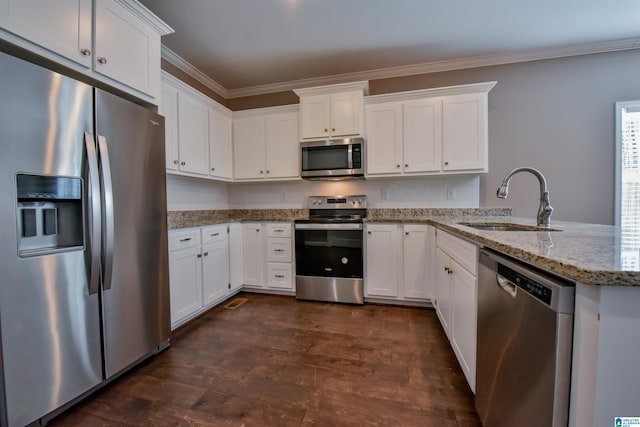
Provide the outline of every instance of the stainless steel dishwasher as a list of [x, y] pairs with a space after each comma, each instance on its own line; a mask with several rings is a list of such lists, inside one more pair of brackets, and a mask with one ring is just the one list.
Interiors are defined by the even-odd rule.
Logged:
[[540, 271], [485, 249], [480, 251], [479, 264], [478, 297], [476, 407], [484, 427], [519, 426], [536, 427], [567, 426], [568, 422], [575, 290], [575, 284]]

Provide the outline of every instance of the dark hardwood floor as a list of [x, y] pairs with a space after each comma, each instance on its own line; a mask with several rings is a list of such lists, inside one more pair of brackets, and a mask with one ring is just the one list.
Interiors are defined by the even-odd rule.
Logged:
[[473, 405], [473, 397], [432, 309], [407, 308], [367, 304], [360, 306], [297, 301], [291, 297], [256, 294], [240, 294], [249, 300], [234, 311], [220, 306], [173, 335], [171, 347], [53, 420], [51, 426], [89, 426], [112, 425], [147, 426], [417, 426], [481, 426]]

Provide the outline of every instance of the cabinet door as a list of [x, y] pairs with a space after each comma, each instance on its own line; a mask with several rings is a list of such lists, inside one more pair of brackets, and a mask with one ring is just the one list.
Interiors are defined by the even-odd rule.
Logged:
[[231, 118], [213, 108], [209, 108], [209, 153], [210, 157], [209, 162], [209, 175], [215, 177], [226, 179], [231, 179], [233, 175], [232, 172], [232, 122]]
[[259, 223], [244, 223], [242, 232], [243, 274], [244, 284], [249, 286], [260, 287], [264, 287], [264, 264], [262, 232], [262, 225]]
[[361, 92], [355, 91], [353, 92], [348, 92], [331, 95], [330, 120], [331, 127], [330, 131], [331, 137], [354, 136], [362, 135], [363, 107], [363, 96]]
[[229, 287], [229, 255], [228, 240], [225, 232], [223, 239], [202, 246], [202, 278], [203, 306], [220, 300], [227, 295]]
[[429, 246], [431, 242], [431, 238], [428, 225], [404, 225], [403, 248], [403, 295], [405, 298], [418, 299], [428, 299], [432, 297], [429, 292], [430, 286], [428, 272], [433, 270], [433, 263], [430, 259], [430, 253]]
[[202, 306], [202, 267], [200, 246], [170, 252], [169, 257], [170, 287], [170, 304], [171, 324], [174, 326], [183, 319], [198, 311]]
[[470, 273], [454, 260], [451, 263], [452, 275], [451, 288], [452, 292], [451, 323], [451, 332], [450, 336], [451, 344], [455, 352], [472, 391], [475, 391], [476, 339], [476, 334], [477, 320], [476, 316], [477, 308], [477, 280], [475, 276]]
[[242, 234], [243, 236], [242, 224], [238, 223], [233, 223], [229, 225], [229, 263], [230, 285], [230, 291], [234, 291], [240, 288], [243, 283], [243, 267]]
[[428, 99], [406, 102], [403, 106], [404, 152], [404, 160], [403, 169], [405, 173], [431, 172], [440, 171], [441, 167], [442, 125], [442, 103], [440, 98], [435, 99]]
[[178, 137], [178, 90], [166, 84], [162, 84], [161, 97], [159, 108], [159, 113], [165, 117], [165, 150], [166, 166], [167, 170], [177, 171], [179, 164]]
[[235, 179], [263, 179], [265, 175], [265, 123], [263, 117], [253, 117], [233, 120], [233, 171]]
[[468, 94], [444, 97], [443, 102], [443, 170], [467, 170], [486, 171], [488, 167], [487, 118], [487, 94]]
[[367, 159], [367, 175], [386, 174], [401, 174], [403, 162], [402, 151], [403, 132], [402, 125], [402, 103], [390, 103], [384, 104], [370, 105], [366, 107], [367, 139], [366, 153]]
[[400, 270], [401, 266], [400, 235], [400, 228], [396, 225], [390, 225], [383, 224], [379, 225], [367, 225], [366, 246], [366, 264], [365, 287], [367, 296], [398, 297], [398, 288], [401, 278]]
[[22, 37], [85, 67], [90, 68], [92, 64], [92, 0], [0, 0], [0, 27]]
[[305, 96], [300, 99], [301, 119], [302, 126], [301, 133], [302, 139], [324, 138], [330, 136], [330, 97], [327, 95], [318, 95], [316, 96]]
[[94, 65], [95, 71], [101, 74], [157, 99], [160, 94], [160, 35], [153, 29], [115, 0], [95, 0], [95, 46]]
[[180, 160], [179, 171], [207, 176], [209, 167], [208, 117], [208, 108], [206, 104], [192, 96], [183, 92], [178, 92], [178, 135]]
[[448, 337], [450, 337], [451, 301], [451, 291], [450, 280], [451, 282], [449, 271], [450, 257], [437, 247], [436, 252], [435, 285], [435, 302], [436, 312], [443, 328]]
[[266, 178], [298, 178], [300, 173], [299, 166], [300, 149], [299, 148], [299, 113], [287, 113], [267, 116], [266, 121]]

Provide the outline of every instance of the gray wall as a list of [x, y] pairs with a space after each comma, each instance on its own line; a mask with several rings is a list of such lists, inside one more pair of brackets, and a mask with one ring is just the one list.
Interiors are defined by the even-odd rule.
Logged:
[[381, 80], [371, 82], [372, 93], [381, 93], [495, 80], [499, 82], [489, 95], [489, 173], [481, 177], [480, 190], [480, 206], [512, 206], [515, 216], [534, 218], [538, 204], [538, 181], [531, 175], [516, 176], [511, 182], [509, 199], [503, 201], [496, 198], [495, 193], [504, 175], [513, 168], [519, 166], [532, 166], [541, 170], [549, 182], [551, 201], [555, 209], [552, 219], [583, 222], [612, 224], [614, 220], [615, 101], [640, 99], [640, 50], [573, 57]]

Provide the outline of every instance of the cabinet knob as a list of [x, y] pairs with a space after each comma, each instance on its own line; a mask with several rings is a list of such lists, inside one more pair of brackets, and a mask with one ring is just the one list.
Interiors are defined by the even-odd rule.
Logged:
[[87, 48], [83, 48], [79, 50], [83, 56], [90, 56], [92, 52], [91, 51], [91, 50]]
[[261, 174], [263, 174], [263, 171], [261, 170], [258, 172]]
[[183, 160], [180, 164], [184, 166], [185, 164], [186, 166], [186, 162], [184, 161]]
[[368, 231], [368, 235], [371, 235], [373, 233], [370, 231]]
[[405, 168], [409, 168], [407, 167], [410, 165], [406, 164], [404, 166]]
[[409, 232], [407, 231], [406, 230], [405, 235], [409, 235]]
[[213, 167], [212, 166], [211, 171], [215, 171], [215, 168]]
[[266, 170], [266, 173], [268, 174], [271, 172], [268, 170]]
[[324, 132], [328, 132], [328, 129], [326, 128], [324, 128]]
[[204, 252], [203, 256], [204, 254], [204, 256], [208, 256], [208, 252]]
[[197, 254], [197, 258], [201, 258], [202, 256], [202, 254]]
[[334, 128], [332, 128], [332, 130], [334, 133], [336, 129]]
[[173, 164], [177, 164], [176, 165], [180, 162], [177, 160], [173, 160]]
[[449, 163], [450, 162], [446, 161], [444, 163], [445, 166], [449, 165]]
[[398, 164], [397, 163], [396, 168], [400, 168], [400, 164]]
[[256, 232], [260, 232], [260, 229], [256, 229]]
[[99, 57], [98, 60], [99, 63], [102, 64], [107, 64], [107, 58], [105, 57]]

